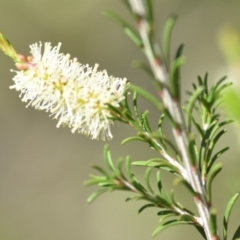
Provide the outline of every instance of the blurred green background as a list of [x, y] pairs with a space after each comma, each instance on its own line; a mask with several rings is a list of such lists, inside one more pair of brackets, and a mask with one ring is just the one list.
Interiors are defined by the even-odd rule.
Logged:
[[[82, 183], [92, 171], [89, 166], [92, 163], [103, 164], [102, 155], [103, 142], [90, 140], [84, 136], [71, 133], [68, 128], [55, 128], [57, 121], [49, 119], [48, 114], [26, 107], [20, 100], [17, 92], [9, 89], [13, 75], [10, 71], [14, 66], [11, 60], [0, 52], [0, 239], [7, 240], [144, 240], [151, 239], [150, 234], [157, 225], [156, 210], [147, 210], [138, 216], [137, 211], [141, 203], [124, 203], [127, 193], [117, 192], [103, 195], [90, 206], [85, 201], [93, 189], [83, 187]], [[142, 57], [139, 51], [125, 35], [120, 27], [100, 14], [103, 9], [111, 9], [129, 19], [129, 15], [120, 0], [0, 0], [0, 30], [11, 42], [17, 51], [25, 54], [29, 54], [29, 43], [50, 41], [54, 45], [62, 41], [62, 51], [78, 58], [80, 62], [92, 64], [99, 63], [102, 70], [107, 69], [109, 75], [124, 77], [154, 92], [146, 76], [131, 67], [132, 60]], [[218, 49], [216, 36], [219, 28], [227, 22], [239, 23], [240, 0], [233, 0], [155, 0], [158, 29], [159, 33], [167, 16], [174, 12], [180, 16], [174, 31], [172, 45], [174, 50], [180, 43], [185, 43], [185, 55], [188, 61], [182, 72], [183, 92], [191, 87], [191, 82], [196, 80], [196, 76], [209, 72], [211, 83], [226, 74], [227, 68], [224, 58]], [[219, 213], [219, 224], [222, 224], [222, 210], [233, 193], [239, 191], [240, 179], [239, 143], [236, 130], [232, 128], [221, 141], [218, 149], [226, 144], [232, 147], [230, 151], [221, 158], [225, 166], [214, 184], [214, 203]], [[127, 126], [117, 123], [113, 130], [114, 138], [109, 144], [115, 158], [131, 154], [133, 160], [144, 160], [156, 154], [140, 143], [131, 143], [125, 146], [120, 146], [120, 141], [129, 134], [133, 135], [134, 131]], [[192, 226], [169, 228], [154, 239], [197, 239], [202, 239]], [[240, 223], [240, 202], [231, 218], [230, 228], [231, 234]], [[192, 201], [184, 190], [177, 195], [184, 204], [193, 206]], [[158, 114], [150, 107], [153, 124], [157, 122]], [[165, 175], [165, 186], [171, 188], [171, 179]], [[142, 101], [142, 110], [149, 107], [146, 103]]]

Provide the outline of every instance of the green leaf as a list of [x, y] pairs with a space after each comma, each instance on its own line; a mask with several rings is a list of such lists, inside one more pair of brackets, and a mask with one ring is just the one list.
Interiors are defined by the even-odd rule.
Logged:
[[[141, 184], [141, 182], [140, 184], [134, 175], [133, 174], [132, 181], [132, 185], [140, 192], [144, 195], [146, 191], [146, 190]], [[143, 198], [145, 198], [144, 196]], [[148, 199], [147, 197], [146, 199]]]
[[113, 188], [117, 185], [111, 181], [104, 181], [106, 182], [102, 182], [98, 183], [98, 186], [103, 187], [113, 187]]
[[171, 93], [175, 99], [180, 100], [180, 91], [181, 91], [179, 83], [180, 79], [179, 78], [179, 70], [182, 65], [186, 62], [184, 57], [180, 57], [174, 61], [171, 67], [170, 72], [170, 87]]
[[129, 88], [133, 91], [135, 91], [144, 98], [150, 103], [154, 106], [160, 111], [163, 111], [164, 109], [164, 107], [160, 101], [161, 100], [156, 99], [153, 95], [140, 87], [136, 85], [130, 84], [130, 87]]
[[132, 118], [133, 120], [132, 115], [128, 102], [128, 92], [126, 91], [124, 95], [125, 96], [124, 103], [124, 107], [127, 111], [128, 115], [131, 116], [131, 120]]
[[227, 78], [227, 76], [222, 76], [224, 77], [220, 78], [220, 81], [219, 79], [215, 85], [216, 90]]
[[191, 211], [183, 207], [180, 203], [175, 200], [175, 189], [171, 189], [170, 194], [170, 201], [173, 206], [182, 210], [189, 213], [190, 215], [194, 215]]
[[213, 240], [217, 235], [217, 211], [215, 209], [211, 209], [210, 212], [210, 221], [209, 219], [210, 226], [210, 230]]
[[177, 123], [176, 122], [171, 114], [168, 109], [165, 109], [165, 112], [164, 112], [167, 118], [169, 123], [170, 123], [173, 128], [177, 128]]
[[160, 211], [156, 214], [159, 216], [163, 216], [169, 214], [169, 213], [173, 213], [173, 214], [177, 215], [175, 211], [171, 210], [164, 210]]
[[154, 165], [159, 163], [155, 163], [157, 162], [146, 160], [148, 161], [136, 161], [132, 162], [132, 165], [139, 166], [150, 166], [148, 165], [152, 163], [151, 167], [152, 166], [156, 166]]
[[121, 178], [125, 180], [127, 180], [122, 170], [122, 166], [124, 161], [122, 158], [119, 158], [117, 162], [117, 167], [120, 178]]
[[204, 134], [204, 133], [199, 123], [197, 122], [196, 121], [194, 117], [192, 115], [192, 121], [195, 126], [195, 127], [200, 135], [201, 137], [202, 139]]
[[188, 224], [192, 224], [191, 222], [183, 221], [175, 220], [172, 220], [165, 222], [159, 226], [153, 231], [152, 236], [153, 237], [155, 236], [163, 230], [169, 227], [175, 226], [178, 225]]
[[168, 214], [167, 214], [163, 216], [159, 219], [159, 223], [163, 222], [167, 219], [170, 218], [175, 217], [178, 215], [175, 213], [170, 213]]
[[206, 73], [204, 77], [203, 83], [205, 87], [205, 92], [208, 96], [208, 73]]
[[147, 109], [141, 116], [142, 122], [143, 130], [149, 133], [153, 132], [152, 131], [148, 120], [148, 113], [149, 113]]
[[164, 113], [162, 114], [161, 115], [159, 119], [158, 126], [159, 131], [160, 135], [159, 133], [160, 137], [162, 134], [162, 128], [163, 122], [165, 118], [165, 114]]
[[159, 161], [153, 160], [149, 160], [147, 161], [138, 161], [132, 162], [132, 165], [139, 166], [141, 166], [155, 167], [171, 172], [178, 173], [178, 169], [169, 163], [165, 160], [160, 161], [158, 160]]
[[182, 56], [183, 48], [184, 48], [184, 44], [181, 44], [178, 48], [176, 54], [175, 59], [177, 59]]
[[174, 194], [175, 194], [175, 189], [171, 189], [170, 194], [170, 198], [172, 205], [177, 206], [178, 206], [178, 203], [176, 202]]
[[169, 16], [165, 23], [162, 36], [162, 53], [167, 66], [171, 65], [170, 64], [170, 43], [172, 31], [174, 26], [177, 19], [177, 16], [173, 15], [171, 16]]
[[138, 210], [138, 213], [140, 213], [147, 208], [152, 207], [156, 207], [156, 205], [154, 204], [147, 204], [143, 206]]
[[193, 137], [194, 136], [189, 136], [189, 142], [188, 149], [190, 161], [190, 163], [193, 167], [194, 166], [196, 165], [197, 157], [198, 152], [196, 152], [197, 150], [197, 148], [195, 140]]
[[[219, 115], [218, 116], [217, 114], [213, 116], [212, 119], [212, 127], [214, 124], [214, 126], [211, 130], [209, 138], [212, 139], [216, 132], [222, 127], [233, 122], [233, 120], [227, 120], [222, 122], [218, 124], [215, 123], [218, 121]], [[214, 121], [214, 118], [216, 118], [216, 121]], [[216, 143], [216, 140], [215, 141]]]
[[154, 194], [154, 192], [151, 186], [150, 181], [150, 176], [152, 169], [153, 168], [147, 168], [146, 172], [145, 173], [145, 178], [146, 186], [150, 193]]
[[193, 89], [196, 90], [197, 88], [196, 84], [194, 83], [192, 83]]
[[152, 21], [153, 23], [153, 11], [152, 0], [146, 0], [146, 5], [147, 15], [147, 19], [150, 24], [151, 24]]
[[134, 200], [145, 200], [143, 196], [139, 195], [134, 195], [130, 197], [129, 197], [125, 200], [126, 202]]
[[107, 176], [108, 176], [107, 172], [99, 166], [96, 165], [92, 165], [91, 167], [101, 173], [102, 175]]
[[131, 165], [130, 158], [131, 157], [127, 156], [125, 162], [125, 166], [126, 172], [128, 177], [132, 180], [133, 176], [133, 174], [131, 170]]
[[108, 189], [107, 188], [103, 188], [91, 194], [87, 200], [88, 203], [91, 203], [98, 197], [102, 194], [108, 191]]
[[83, 182], [84, 187], [85, 186], [97, 185], [99, 182], [99, 180], [97, 179], [90, 179]]
[[233, 237], [232, 240], [239, 240], [240, 238], [240, 225], [239, 225], [235, 232]]
[[207, 173], [208, 173], [214, 163], [217, 159], [218, 158], [225, 152], [230, 149], [228, 148], [230, 147], [226, 147], [222, 149], [215, 154], [209, 162], [208, 165], [207, 169]]
[[215, 84], [213, 86], [210, 90], [208, 95], [207, 98], [207, 102], [211, 103], [211, 104], [220, 96], [217, 96], [216, 92], [218, 89], [226, 79], [227, 77], [225, 76], [223, 77]]
[[139, 125], [141, 125], [141, 121], [138, 109], [138, 95], [136, 91], [134, 91], [133, 94], [133, 109], [137, 120]]
[[192, 187], [188, 182], [181, 178], [176, 178], [173, 183], [175, 186], [179, 185], [181, 183], [186, 187], [193, 196], [197, 195], [196, 194]]
[[145, 194], [146, 190], [138, 181], [131, 170], [131, 165], [130, 158], [128, 155], [125, 161], [125, 166], [126, 172], [130, 180], [132, 185], [139, 191], [140, 191], [140, 192]]
[[208, 166], [210, 162], [211, 164], [211, 159], [213, 151], [218, 141], [222, 136], [224, 134], [228, 131], [225, 129], [221, 130], [213, 139], [214, 134], [219, 128], [220, 124], [216, 126], [213, 128], [209, 128], [211, 129], [210, 134], [208, 137], [208, 142], [209, 140], [211, 141], [207, 143], [207, 153], [205, 157], [205, 160], [208, 164]]
[[106, 176], [102, 176], [90, 174], [90, 176], [91, 178], [96, 180], [100, 182], [103, 181], [107, 180], [109, 178]]
[[141, 137], [135, 136], [131, 136], [133, 137], [129, 137], [125, 139], [121, 142], [121, 145], [123, 145], [129, 142], [134, 141], [140, 141], [145, 142], [145, 140]]
[[[163, 136], [161, 137], [159, 137], [160, 142], [163, 142], [163, 140], [166, 145], [165, 144], [165, 151], [168, 152], [167, 150], [169, 148], [167, 147], [166, 146], [167, 145], [171, 148], [174, 153], [175, 154], [179, 156], [180, 156], [179, 150], [177, 148], [172, 141]], [[169, 155], [171, 155], [170, 153]], [[179, 162], [181, 162], [180, 160]], [[164, 145], [163, 146], [164, 148]]]
[[105, 145], [104, 148], [104, 159], [107, 165], [111, 171], [115, 172], [117, 171], [115, 167], [114, 166], [113, 162], [112, 161], [111, 155], [108, 145]]
[[145, 131], [141, 133], [139, 133], [139, 136], [143, 138], [144, 139], [146, 143], [148, 143], [150, 148], [152, 149], [159, 150], [160, 147], [159, 146], [156, 141], [153, 140], [155, 139], [152, 139], [151, 135]]
[[233, 207], [240, 194], [240, 193], [237, 193], [233, 195], [229, 201], [225, 210], [223, 222], [223, 239], [226, 240], [227, 240], [228, 226], [230, 215]]
[[[173, 206], [171, 204], [169, 200], [166, 196], [165, 193], [162, 192], [162, 196], [156, 195], [154, 200], [153, 198], [153, 202], [158, 204], [158, 207], [168, 209], [172, 209]], [[150, 201], [149, 199], [146, 200]]]
[[189, 132], [191, 132], [191, 127], [192, 113], [195, 103], [201, 93], [204, 91], [204, 87], [198, 87], [194, 92], [190, 98], [188, 104], [186, 108], [187, 116], [187, 127]]
[[212, 153], [216, 144], [223, 134], [227, 132], [226, 128], [225, 130], [224, 128], [223, 130], [219, 132], [216, 136], [210, 143], [208, 148], [208, 152], [206, 156], [206, 161], [209, 162], [211, 158]]
[[142, 44], [143, 46], [141, 38], [139, 38], [139, 37], [136, 31], [135, 31], [130, 27], [125, 26], [124, 29], [124, 31], [129, 38], [140, 48], [142, 48]]
[[176, 99], [180, 100], [181, 89], [180, 82], [180, 69], [181, 65], [185, 63], [185, 59], [181, 57], [184, 45], [182, 44], [181, 44], [177, 51], [175, 58], [175, 60], [172, 67], [171, 66], [170, 81], [171, 91], [173, 95]]
[[180, 220], [181, 222], [181, 220], [189, 222], [192, 222], [194, 225], [196, 222], [196, 221], [194, 217], [188, 214], [181, 214], [180, 216], [179, 214], [178, 220]]
[[163, 122], [165, 118], [165, 114], [164, 113], [160, 116], [158, 124], [158, 133], [160, 137], [159, 137], [159, 141], [163, 147], [165, 150], [166, 148], [166, 144], [164, 140], [165, 139], [161, 137], [163, 135], [162, 130], [162, 128]]
[[207, 238], [205, 232], [203, 228], [197, 225], [194, 225], [194, 226], [204, 239], [207, 240]]
[[159, 212], [158, 211], [157, 215], [161, 216], [159, 220], [159, 222], [163, 222], [164, 221], [168, 218], [171, 217], [175, 217], [179, 215], [174, 211], [172, 210], [163, 210]]
[[201, 77], [199, 76], [197, 76], [198, 84], [199, 86], [203, 86], [203, 81]]
[[121, 17], [115, 13], [111, 11], [107, 10], [108, 11], [104, 11], [103, 14], [113, 20], [119, 24], [123, 27], [124, 31], [129, 38], [139, 47], [142, 48], [142, 41], [137, 32], [131, 27], [129, 23], [128, 23]]
[[222, 163], [218, 163], [214, 165], [209, 172], [207, 179], [207, 192], [209, 199], [210, 203], [212, 199], [211, 193], [212, 195], [212, 183], [214, 179], [217, 175], [222, 169], [222, 165], [223, 167]]
[[219, 97], [220, 93], [228, 87], [232, 85], [232, 84], [233, 83], [229, 82], [227, 83], [226, 83], [222, 85], [217, 89], [215, 95], [216, 93], [216, 97]]
[[157, 186], [160, 193], [161, 195], [163, 192], [161, 180], [161, 175], [159, 170], [156, 174]]

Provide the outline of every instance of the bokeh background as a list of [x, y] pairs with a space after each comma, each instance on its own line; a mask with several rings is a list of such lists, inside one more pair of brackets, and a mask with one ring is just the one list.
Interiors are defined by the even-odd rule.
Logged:
[[[128, 194], [120, 192], [105, 194], [89, 206], [85, 200], [94, 189], [83, 187], [82, 183], [92, 171], [89, 166], [92, 163], [103, 164], [102, 151], [105, 142], [93, 141], [82, 135], [72, 134], [68, 128], [55, 128], [56, 121], [49, 118], [47, 114], [25, 106], [19, 99], [17, 91], [9, 90], [13, 74], [9, 70], [15, 67], [11, 60], [0, 52], [0, 240], [146, 240], [151, 239], [150, 234], [157, 224], [156, 210], [147, 210], [138, 216], [137, 211], [141, 204], [135, 202], [125, 203], [124, 201]], [[0, 30], [11, 42], [17, 51], [28, 55], [30, 43], [50, 41], [54, 45], [62, 41], [62, 51], [78, 58], [80, 62], [92, 64], [99, 63], [101, 69], [107, 69], [110, 75], [126, 77], [131, 81], [154, 92], [146, 76], [138, 70], [131, 68], [131, 62], [135, 59], [143, 59], [141, 53], [125, 35], [120, 27], [100, 14], [103, 9], [110, 9], [129, 19], [129, 15], [120, 0], [0, 0]], [[239, 13], [240, 0], [174, 0], [154, 0], [159, 33], [168, 14], [175, 13], [180, 16], [173, 34], [172, 49], [185, 42], [185, 54], [188, 60], [182, 71], [183, 92], [191, 87], [191, 82], [196, 80], [196, 76], [209, 72], [211, 82], [215, 82], [226, 73], [226, 63], [217, 45], [217, 31], [227, 22], [240, 23]], [[239, 142], [236, 129], [230, 127], [229, 131], [220, 144], [219, 148], [227, 143], [232, 150], [222, 157], [225, 167], [214, 183], [214, 201], [219, 213], [219, 226], [222, 222], [222, 210], [233, 193], [239, 190], [240, 184]], [[133, 160], [143, 160], [157, 155], [140, 143], [131, 143], [125, 146], [119, 146], [123, 138], [134, 134], [133, 130], [121, 124], [116, 124], [114, 128], [114, 139], [109, 144], [114, 158], [130, 154]], [[169, 228], [154, 239], [202, 239], [192, 226]], [[240, 222], [240, 203], [237, 204], [231, 219], [230, 231], [232, 234]], [[182, 189], [178, 194], [179, 199], [186, 205], [193, 206], [188, 194]], [[152, 123], [156, 124], [158, 114], [150, 107]], [[165, 175], [165, 185], [171, 189], [171, 178]], [[150, 108], [143, 100], [141, 109]], [[140, 176], [142, 172], [141, 169], [135, 169]]]

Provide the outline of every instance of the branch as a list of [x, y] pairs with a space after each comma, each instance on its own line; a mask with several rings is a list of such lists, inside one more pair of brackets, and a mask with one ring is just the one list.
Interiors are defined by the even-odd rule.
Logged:
[[[182, 159], [186, 169], [188, 177], [184, 179], [189, 182], [195, 192], [194, 200], [198, 210], [200, 216], [202, 220], [202, 226], [204, 229], [208, 240], [216, 239], [220, 239], [220, 236], [212, 236], [210, 229], [209, 223], [210, 213], [210, 209], [207, 201], [205, 189], [201, 181], [201, 176], [197, 165], [193, 161], [190, 156], [188, 150], [189, 142], [185, 128], [185, 124], [180, 105], [178, 99], [174, 99], [171, 94], [168, 86], [169, 84], [169, 75], [167, 69], [167, 67], [164, 63], [163, 59], [161, 59], [160, 48], [159, 44], [156, 42], [151, 42], [152, 38], [152, 30], [150, 25], [147, 19], [145, 8], [143, 0], [129, 0], [132, 10], [136, 16], [138, 21], [137, 24], [140, 35], [143, 42], [144, 49], [149, 62], [153, 72], [156, 79], [161, 84], [161, 89], [159, 93], [165, 107], [167, 109], [175, 124], [172, 130], [178, 147], [181, 153]], [[158, 56], [154, 53], [159, 52]]]

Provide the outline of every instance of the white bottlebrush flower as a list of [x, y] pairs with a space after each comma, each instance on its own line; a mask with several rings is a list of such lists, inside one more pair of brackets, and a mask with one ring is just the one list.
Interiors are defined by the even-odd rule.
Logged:
[[94, 68], [81, 64], [75, 59], [70, 59], [70, 55], [65, 55], [59, 52], [61, 44], [59, 42], [58, 46], [52, 47], [50, 43], [45, 43], [43, 48], [41, 43], [37, 43], [30, 46], [31, 57], [27, 57], [21, 56], [22, 62], [16, 64], [18, 71], [12, 71], [16, 73], [13, 79], [15, 84], [9, 88], [20, 91], [21, 100], [38, 109], [50, 112], [53, 117], [59, 120], [57, 126], [66, 125], [70, 127], [73, 132], [77, 131], [89, 136], [93, 139], [108, 139], [112, 138], [110, 127], [113, 123], [113, 115], [108, 106], [109, 104], [115, 107], [119, 107], [119, 103], [124, 99], [124, 93], [127, 87], [127, 80], [113, 77], [108, 75], [106, 71], [97, 71], [98, 65], [96, 64]]

